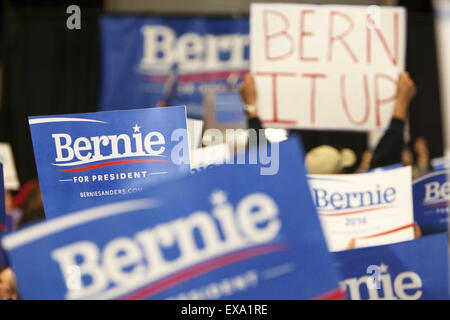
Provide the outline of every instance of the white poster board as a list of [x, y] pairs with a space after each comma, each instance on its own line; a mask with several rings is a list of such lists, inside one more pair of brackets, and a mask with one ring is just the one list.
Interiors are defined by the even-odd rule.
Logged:
[[0, 143], [0, 162], [2, 163], [4, 172], [4, 186], [6, 190], [11, 190], [15, 191], [20, 189], [20, 184], [17, 173], [13, 155], [12, 150], [10, 144], [6, 143]]
[[191, 170], [194, 169], [198, 170], [201, 169], [205, 169], [212, 165], [216, 165], [223, 164], [229, 159], [231, 155], [228, 144], [224, 143], [222, 144], [218, 144], [192, 150], [191, 149], [190, 156]]
[[450, 125], [448, 120], [450, 116], [450, 59], [449, 55], [450, 49], [450, 1], [446, 0], [433, 0], [433, 6], [435, 18], [435, 26], [436, 44], [438, 63], [438, 71], [441, 100], [442, 123], [444, 132], [444, 148], [445, 152], [450, 152]]
[[260, 117], [266, 127], [364, 131], [387, 128], [392, 114], [396, 92], [396, 83], [399, 73], [405, 68], [406, 11], [401, 7], [356, 6], [342, 5], [264, 4], [252, 4], [250, 14], [251, 54], [251, 73], [254, 75], [258, 90], [258, 108]]
[[202, 136], [203, 124], [203, 120], [195, 119], [191, 118], [187, 118], [187, 126], [189, 141], [189, 146], [190, 150], [193, 150], [201, 147]]
[[325, 237], [330, 251], [339, 251], [354, 248], [387, 244], [414, 239], [414, 223], [412, 197], [412, 182], [411, 167], [403, 167], [386, 171], [358, 174], [336, 175], [309, 175], [309, 182], [312, 194], [324, 232]]

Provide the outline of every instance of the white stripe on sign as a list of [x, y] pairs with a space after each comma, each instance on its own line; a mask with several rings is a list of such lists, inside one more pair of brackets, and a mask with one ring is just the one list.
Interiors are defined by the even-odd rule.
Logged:
[[141, 199], [139, 200], [133, 200], [102, 206], [80, 211], [64, 216], [50, 220], [32, 227], [27, 228], [22, 231], [17, 231], [7, 236], [3, 237], [2, 244], [5, 249], [10, 250], [41, 238], [53, 233], [60, 231], [79, 225], [106, 217], [126, 213], [132, 211], [154, 208], [160, 205], [156, 199]]

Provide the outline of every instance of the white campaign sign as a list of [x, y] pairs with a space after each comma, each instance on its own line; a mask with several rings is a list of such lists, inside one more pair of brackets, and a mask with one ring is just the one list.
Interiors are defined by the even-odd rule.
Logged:
[[190, 152], [190, 156], [191, 169], [197, 169], [206, 168], [212, 165], [216, 165], [223, 164], [228, 160], [230, 156], [230, 152], [228, 144], [224, 143], [225, 144], [221, 144], [213, 145], [202, 148], [195, 149]]
[[275, 127], [364, 131], [386, 128], [391, 117], [396, 93], [396, 81], [405, 64], [406, 13], [402, 7], [355, 6], [341, 5], [260, 4], [252, 4], [250, 18], [251, 50], [251, 71], [255, 78], [258, 90], [258, 109], [263, 123], [269, 127]]
[[341, 175], [309, 175], [309, 182], [313, 199], [317, 209], [327, 242], [330, 251], [339, 251], [357, 247], [365, 247], [392, 243], [414, 239], [414, 227], [412, 197], [411, 167], [403, 167], [386, 171], [370, 173]]
[[19, 179], [18, 178], [15, 164], [12, 151], [10, 144], [6, 143], [0, 143], [0, 162], [2, 163], [4, 172], [4, 186], [6, 190], [18, 190], [20, 187]]
[[194, 119], [190, 118], [187, 118], [187, 127], [189, 139], [189, 146], [190, 150], [193, 150], [198, 148], [201, 147], [202, 134], [203, 126], [203, 120]]

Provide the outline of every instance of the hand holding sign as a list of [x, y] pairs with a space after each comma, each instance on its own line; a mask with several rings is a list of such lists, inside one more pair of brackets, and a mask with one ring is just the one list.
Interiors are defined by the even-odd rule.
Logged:
[[258, 105], [263, 122], [271, 126], [295, 128], [357, 130], [362, 131], [386, 127], [391, 116], [396, 96], [396, 84], [399, 71], [404, 70], [405, 58], [405, 12], [403, 8], [395, 7], [384, 7], [373, 10], [363, 6], [327, 6], [287, 4], [252, 4], [251, 9], [251, 72], [255, 75], [261, 98]]
[[394, 112], [393, 116], [402, 120], [406, 120], [407, 115], [407, 111], [409, 107], [410, 102], [415, 95], [417, 90], [414, 82], [410, 77], [408, 72], [402, 72], [399, 76], [397, 83], [397, 90], [396, 103], [394, 108]]
[[253, 76], [249, 74], [246, 74], [243, 82], [240, 88], [240, 94], [243, 101], [246, 106], [250, 106], [254, 107], [254, 110], [246, 110], [248, 118], [251, 118], [259, 116], [258, 115], [256, 108], [257, 100], [257, 90], [255, 82]]

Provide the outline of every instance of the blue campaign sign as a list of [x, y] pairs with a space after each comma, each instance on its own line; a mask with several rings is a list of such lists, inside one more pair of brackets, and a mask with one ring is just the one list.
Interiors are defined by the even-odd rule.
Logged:
[[189, 117], [199, 118], [203, 117], [203, 93], [208, 86], [218, 90], [226, 91], [228, 79], [241, 78], [249, 69], [249, 19], [213, 18], [181, 18], [104, 16], [101, 20], [102, 56], [102, 87], [100, 105], [100, 110], [112, 110], [126, 106], [144, 107], [156, 105], [161, 102], [170, 105], [186, 104]]
[[118, 200], [121, 196], [131, 193], [139, 193], [147, 186], [190, 171], [186, 124], [186, 116], [185, 107], [168, 107], [166, 108], [143, 109], [51, 116], [38, 116], [29, 118], [35, 157], [42, 193], [46, 217], [51, 218], [91, 206]]
[[51, 220], [8, 236], [2, 241], [17, 275], [20, 294], [25, 299], [254, 299], [285, 299], [338, 298], [342, 297], [335, 268], [325, 242], [305, 177], [303, 158], [296, 140], [291, 140], [280, 145], [279, 173], [275, 175], [260, 175], [259, 165], [245, 165], [221, 166], [159, 185], [121, 202], [94, 208]]
[[415, 221], [419, 224], [423, 235], [448, 231], [447, 230], [449, 221], [448, 217], [450, 194], [450, 184], [448, 181], [448, 175], [449, 171], [444, 170], [442, 171], [433, 172], [417, 179], [413, 183], [413, 194], [414, 216]]
[[450, 159], [449, 159], [446, 157], [438, 157], [440, 158], [436, 158], [432, 159], [431, 163], [432, 165], [433, 171], [439, 171], [443, 170], [448, 169], [450, 168]]
[[445, 232], [395, 244], [343, 251], [334, 254], [337, 265], [344, 279], [341, 284], [347, 291], [348, 298], [355, 300], [399, 299], [406, 300], [429, 299], [449, 299], [448, 272], [448, 253], [447, 236]]
[[215, 121], [222, 124], [229, 123], [242, 125], [244, 128], [247, 124], [247, 117], [244, 111], [244, 104], [240, 96], [237, 92], [226, 92], [222, 93], [215, 94]]

